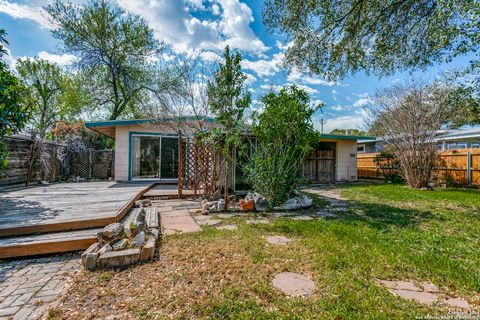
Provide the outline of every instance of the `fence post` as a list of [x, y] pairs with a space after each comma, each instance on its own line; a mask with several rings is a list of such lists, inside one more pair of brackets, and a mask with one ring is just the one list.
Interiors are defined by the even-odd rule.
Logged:
[[472, 155], [470, 151], [467, 154], [467, 181], [468, 185], [471, 185], [472, 183]]
[[92, 176], [92, 151], [90, 148], [89, 153], [89, 168], [88, 166], [89, 170], [89, 180], [91, 180]]
[[379, 164], [378, 157], [375, 156], [375, 178], [378, 178], [379, 172]]

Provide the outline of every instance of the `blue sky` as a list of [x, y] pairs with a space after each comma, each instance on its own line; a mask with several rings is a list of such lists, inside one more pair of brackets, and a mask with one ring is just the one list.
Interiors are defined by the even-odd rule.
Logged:
[[[367, 114], [364, 108], [368, 104], [376, 89], [387, 87], [395, 82], [407, 80], [413, 76], [408, 73], [398, 73], [388, 77], [380, 78], [359, 73], [335, 83], [319, 77], [301, 73], [295, 70], [288, 74], [280, 65], [286, 45], [285, 38], [281, 35], [268, 34], [262, 24], [261, 15], [262, 1], [246, 0], [190, 0], [183, 2], [179, 0], [110, 0], [127, 10], [145, 18], [154, 31], [157, 38], [172, 46], [176, 51], [189, 53], [196, 52], [207, 61], [216, 60], [226, 44], [241, 52], [244, 59], [242, 66], [247, 75], [255, 104], [262, 95], [272, 89], [295, 83], [309, 92], [313, 101], [322, 101], [326, 103], [322, 113], [318, 111], [314, 118], [315, 126], [319, 128], [319, 122], [321, 118], [326, 119], [325, 132], [338, 128], [364, 128]], [[50, 31], [52, 27], [41, 10], [48, 0], [26, 0], [22, 1], [0, 0], [0, 27], [7, 30], [11, 53], [11, 64], [16, 58], [37, 56], [66, 66], [74, 62], [75, 57], [60, 53], [58, 41], [53, 38]], [[427, 81], [432, 80], [446, 71], [467, 66], [470, 56], [456, 58], [449, 64], [436, 65], [424, 71], [417, 71], [413, 75]]]

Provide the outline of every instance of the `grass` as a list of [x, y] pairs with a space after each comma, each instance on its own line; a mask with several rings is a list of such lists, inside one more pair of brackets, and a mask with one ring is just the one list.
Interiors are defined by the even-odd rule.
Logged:
[[[476, 190], [452, 189], [433, 191], [412, 190], [400, 185], [372, 184], [350, 184], [342, 187], [342, 194], [351, 201], [352, 210], [341, 214], [340, 218], [299, 221], [288, 219], [275, 219], [269, 224], [247, 225], [241, 217], [230, 218], [227, 223], [236, 223], [239, 228], [235, 231], [221, 231], [208, 227], [202, 233], [166, 237], [163, 241], [159, 261], [116, 272], [82, 273], [54, 316], [67, 319], [104, 318], [112, 314], [122, 319], [188, 319], [197, 318], [220, 319], [408, 319], [420, 316], [445, 314], [447, 310], [436, 307], [430, 307], [398, 298], [376, 283], [374, 279], [404, 279], [433, 282], [448, 294], [465, 298], [478, 310], [480, 303], [480, 192]], [[310, 276], [317, 285], [316, 293], [308, 299], [287, 298], [271, 287], [271, 280], [274, 275], [283, 271], [299, 272]], [[265, 244], [264, 236], [273, 234], [286, 236], [297, 240], [287, 246], [274, 246]], [[316, 200], [319, 206], [325, 204], [320, 200]]]

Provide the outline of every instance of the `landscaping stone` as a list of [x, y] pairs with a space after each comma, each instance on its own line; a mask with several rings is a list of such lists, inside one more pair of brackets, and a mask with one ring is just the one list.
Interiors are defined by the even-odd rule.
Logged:
[[102, 231], [97, 232], [97, 238], [100, 245], [109, 244], [116, 242], [118, 240], [122, 239], [124, 236], [124, 226], [120, 223], [114, 223], [107, 225]]
[[150, 232], [152, 236], [156, 239], [158, 239], [160, 234], [160, 233], [159, 229], [155, 228], [151, 228], [153, 229], [150, 229]]
[[253, 200], [254, 202], [254, 206], [255, 210], [260, 211], [267, 211], [271, 205], [270, 201], [266, 198], [260, 194], [256, 193], [253, 193], [249, 192], [245, 198], [245, 200]]
[[95, 270], [97, 261], [100, 254], [98, 253], [100, 252], [90, 252], [92, 253], [87, 253], [85, 256], [84, 262], [83, 264], [85, 269], [91, 271]]
[[222, 221], [217, 219], [213, 219], [213, 218], [209, 216], [205, 216], [207, 217], [203, 219], [198, 219], [195, 221], [199, 224], [197, 225], [206, 226], [213, 226], [221, 223]]
[[266, 239], [267, 242], [274, 245], [285, 245], [293, 241], [293, 240], [283, 236], [268, 236]]
[[301, 196], [293, 198], [292, 198], [288, 200], [280, 206], [274, 207], [274, 210], [294, 210], [311, 207], [313, 204], [313, 200], [309, 197], [305, 195], [306, 196]]
[[431, 305], [436, 301], [438, 297], [436, 294], [428, 292], [418, 291], [405, 290], [399, 289], [389, 289], [389, 291], [405, 299], [413, 300], [417, 302], [429, 305]]
[[454, 298], [448, 297], [441, 301], [441, 302], [451, 307], [458, 308], [460, 308], [470, 310], [472, 309], [470, 305], [466, 300], [459, 298]]
[[274, 287], [282, 292], [287, 295], [292, 296], [308, 297], [312, 295], [315, 288], [314, 282], [307, 277], [301, 274], [289, 272], [285, 272], [279, 274], [275, 276], [272, 282]]
[[124, 239], [117, 241], [112, 247], [113, 251], [123, 250], [123, 249], [127, 248], [128, 244], [128, 239]]
[[301, 220], [305, 221], [309, 220], [313, 220], [314, 219], [310, 216], [306, 215], [298, 215], [296, 216], [292, 216], [291, 219], [296, 220]]
[[337, 215], [329, 211], [320, 211], [315, 214], [322, 218], [336, 218], [337, 216]]
[[159, 221], [158, 216], [157, 207], [149, 207], [145, 209], [146, 211], [146, 220], [148, 228], [158, 228], [159, 226]]
[[133, 249], [128, 249], [119, 251], [115, 251], [107, 252], [101, 255], [98, 259], [97, 264], [99, 267], [103, 267], [107, 268], [112, 267], [124, 267], [138, 262], [140, 257], [140, 249], [137, 248]]
[[249, 219], [245, 221], [247, 225], [248, 224], [268, 224], [270, 221], [266, 219]]
[[150, 237], [147, 241], [145, 245], [141, 250], [140, 257], [140, 261], [144, 262], [153, 259], [155, 252], [156, 243], [156, 239], [152, 237]]
[[86, 263], [86, 259], [88, 254], [97, 253], [100, 249], [101, 247], [99, 243], [98, 242], [91, 245], [83, 252], [81, 256], [82, 263], [85, 267]]
[[100, 255], [113, 250], [111, 246], [109, 244], [105, 244], [98, 252]]
[[227, 219], [231, 218], [235, 216], [235, 214], [231, 213], [220, 213], [222, 214], [218, 214], [215, 216], [221, 219]]
[[135, 247], [140, 247], [145, 243], [146, 239], [146, 235], [144, 231], [141, 231], [141, 232], [137, 234], [132, 242], [132, 246]]
[[141, 223], [145, 221], [145, 212], [143, 208], [132, 208], [129, 212], [129, 213], [123, 225], [124, 229], [124, 231], [127, 237], [131, 237], [134, 236], [140, 232], [139, 228], [143, 228], [142, 227]]
[[235, 225], [225, 225], [217, 227], [217, 229], [222, 230], [236, 230], [237, 228], [237, 226]]

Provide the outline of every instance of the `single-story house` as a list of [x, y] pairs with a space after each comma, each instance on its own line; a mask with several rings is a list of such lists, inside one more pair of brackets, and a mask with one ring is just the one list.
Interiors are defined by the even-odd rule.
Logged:
[[[170, 117], [172, 118], [152, 119], [120, 120], [93, 122], [88, 122], [84, 125], [90, 129], [114, 139], [115, 143], [115, 169], [114, 176], [116, 181], [126, 181], [151, 180], [174, 183], [178, 181], [179, 155], [179, 136], [190, 137], [200, 130], [207, 130], [218, 125], [212, 118], [202, 117]], [[302, 174], [305, 179], [314, 182], [352, 181], [357, 179], [357, 167], [356, 163], [357, 145], [358, 136], [347, 136], [322, 134], [319, 143], [314, 151], [305, 161]], [[234, 189], [241, 189], [241, 168], [235, 168], [233, 174]]]
[[[472, 127], [474, 128], [449, 130], [439, 130], [435, 139], [438, 150], [468, 149], [476, 149], [480, 148], [480, 127]], [[357, 152], [360, 154], [381, 152], [384, 148], [385, 144], [383, 138], [365, 137], [361, 137], [358, 141]]]

